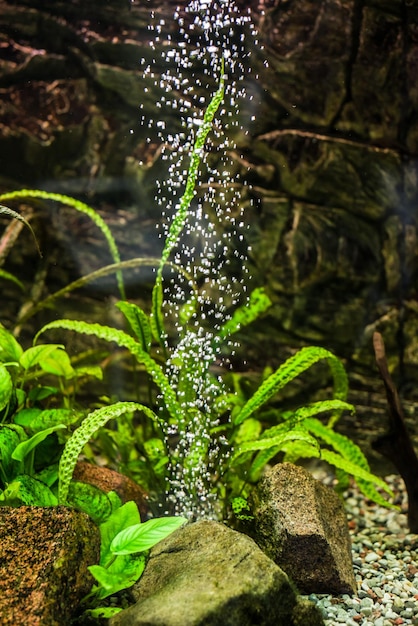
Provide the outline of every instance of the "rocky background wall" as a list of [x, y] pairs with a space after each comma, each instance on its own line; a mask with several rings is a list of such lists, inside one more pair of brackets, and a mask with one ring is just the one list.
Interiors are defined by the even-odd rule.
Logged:
[[[361, 442], [385, 428], [385, 400], [374, 364], [371, 339], [374, 328], [383, 332], [392, 369], [402, 393], [411, 429], [415, 430], [415, 383], [418, 379], [417, 221], [418, 207], [418, 1], [414, 0], [277, 0], [273, 2], [235, 2], [242, 12], [249, 10], [259, 32], [257, 44], [247, 36], [252, 71], [245, 80], [255, 117], [246, 134], [236, 134], [237, 149], [230, 154], [241, 185], [241, 198], [251, 251], [249, 264], [253, 284], [266, 286], [275, 304], [269, 314], [244, 337], [242, 355], [254, 369], [279, 364], [295, 348], [308, 344], [323, 345], [344, 359], [351, 378], [351, 398], [359, 412], [340, 427]], [[102, 213], [114, 231], [124, 257], [145, 254], [158, 256], [159, 244], [154, 227], [161, 214], [154, 202], [156, 180], [165, 174], [158, 141], [141, 122], [141, 118], [171, 116], [170, 123], [176, 126], [173, 110], [155, 109], [163, 94], [158, 82], [143, 73], [150, 61], [156, 76], [161, 69], [159, 58], [168, 36], [175, 40], [176, 24], [170, 16], [181, 2], [143, 2], [123, 0], [50, 0], [0, 0], [0, 181], [4, 191], [31, 185], [75, 195], [90, 202]], [[38, 203], [34, 205], [44, 237], [50, 289], [109, 261], [94, 227], [82, 218]], [[36, 271], [35, 253], [23, 234], [9, 261], [30, 283]], [[14, 316], [13, 290], [6, 285], [3, 298], [10, 303], [4, 316]], [[149, 25], [165, 15], [167, 19], [158, 41]], [[312, 396], [323, 382], [313, 376], [307, 386]], [[105, 286], [93, 296], [100, 302]], [[138, 285], [133, 278], [131, 298]]]

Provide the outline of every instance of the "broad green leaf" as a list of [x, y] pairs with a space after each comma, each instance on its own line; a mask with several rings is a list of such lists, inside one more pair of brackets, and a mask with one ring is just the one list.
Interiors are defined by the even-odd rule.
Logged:
[[69, 355], [62, 349], [56, 349], [54, 352], [46, 357], [39, 360], [39, 365], [44, 372], [60, 377], [70, 379], [75, 377], [75, 372], [71, 364]]
[[0, 411], [4, 409], [9, 403], [11, 399], [13, 392], [13, 384], [12, 379], [6, 367], [0, 362]]
[[136, 503], [132, 501], [129, 501], [124, 504], [113, 512], [105, 522], [100, 525], [101, 543], [100, 565], [105, 567], [113, 560], [114, 556], [110, 549], [111, 544], [114, 538], [123, 530], [131, 526], [138, 525], [141, 523], [140, 515]]
[[166, 517], [148, 520], [142, 524], [133, 525], [121, 531], [113, 540], [111, 544], [111, 553], [119, 555], [126, 555], [144, 551], [149, 549], [157, 543], [185, 524], [188, 520], [182, 517]]
[[57, 499], [47, 485], [36, 479], [28, 475], [18, 475], [7, 487], [0, 496], [0, 500], [4, 505], [11, 506], [18, 506], [22, 505], [33, 506], [40, 506], [45, 507], [57, 505]]
[[44, 360], [51, 356], [58, 348], [64, 349], [64, 346], [59, 344], [46, 344], [42, 345], [34, 346], [26, 350], [21, 356], [19, 361], [21, 366], [26, 370], [36, 366], [40, 366], [40, 361]]
[[20, 443], [15, 449], [12, 455], [13, 459], [18, 461], [23, 462], [27, 456], [37, 445], [43, 441], [52, 433], [65, 428], [65, 425], [59, 424], [36, 433], [29, 439]]
[[116, 558], [108, 568], [98, 565], [93, 565], [88, 567], [90, 572], [99, 584], [98, 588], [94, 589], [97, 599], [103, 599], [120, 591], [131, 587], [141, 576], [145, 567], [146, 560], [144, 555], [123, 555]]
[[14, 415], [14, 422], [25, 427], [34, 433], [60, 424], [68, 426], [77, 423], [83, 415], [83, 413], [74, 409], [66, 409], [62, 408], [41, 410], [41, 409], [35, 407], [23, 409]]
[[0, 361], [4, 363], [8, 362], [18, 362], [23, 352], [22, 348], [15, 338], [4, 326], [0, 324]]

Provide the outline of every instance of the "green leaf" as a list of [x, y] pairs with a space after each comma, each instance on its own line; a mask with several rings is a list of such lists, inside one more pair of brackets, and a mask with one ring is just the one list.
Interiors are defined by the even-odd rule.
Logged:
[[126, 555], [144, 551], [149, 549], [157, 543], [185, 524], [188, 520], [182, 517], [168, 517], [152, 519], [144, 523], [131, 526], [121, 531], [113, 540], [111, 544], [111, 553], [119, 555]]
[[85, 445], [96, 431], [103, 426], [110, 420], [118, 417], [126, 413], [137, 411], [141, 411], [149, 418], [153, 420], [158, 421], [155, 413], [145, 406], [134, 402], [121, 402], [108, 406], [102, 407], [88, 414], [66, 443], [60, 460], [59, 469], [59, 500], [60, 504], [65, 504], [67, 499], [69, 485], [80, 453]]
[[77, 509], [88, 514], [91, 519], [97, 524], [101, 524], [111, 515], [112, 509], [112, 505], [107, 494], [97, 487], [93, 485], [75, 481], [71, 481], [69, 488], [68, 502]]
[[263, 313], [273, 304], [263, 288], [257, 288], [251, 293], [249, 302], [235, 310], [230, 320], [227, 321], [221, 328], [218, 334], [219, 338], [225, 338], [239, 331], [243, 327], [248, 325], [258, 318]]
[[321, 457], [323, 460], [355, 477], [372, 484], [375, 484], [392, 496], [393, 496], [393, 492], [383, 480], [370, 472], [360, 467], [354, 463], [342, 457], [338, 454], [332, 451], [325, 449], [321, 449]]
[[19, 361], [21, 366], [26, 370], [36, 366], [40, 366], [40, 361], [47, 359], [58, 349], [64, 349], [64, 346], [59, 344], [46, 344], [44, 345], [34, 346], [26, 350], [21, 356]]
[[11, 399], [13, 392], [14, 387], [13, 384], [12, 379], [6, 367], [0, 362], [0, 411], [4, 409], [9, 403]]
[[39, 331], [35, 337], [36, 342], [39, 335], [51, 329], [66, 329], [85, 334], [94, 336], [105, 341], [117, 343], [119, 346], [127, 348], [139, 363], [143, 364], [148, 373], [159, 388], [162, 394], [166, 408], [175, 421], [182, 411], [180, 404], [177, 401], [176, 395], [162, 369], [154, 359], [142, 349], [138, 342], [126, 333], [120, 330], [110, 327], [98, 324], [91, 324], [77, 320], [67, 320], [66, 319], [53, 321], [46, 325]]
[[[9, 216], [21, 222], [28, 228], [31, 233], [35, 243], [38, 252], [40, 257], [42, 256], [36, 236], [29, 222], [20, 214], [6, 206], [0, 204], [0, 214]], [[6, 194], [3, 194], [1, 198], [6, 200]]]
[[71, 364], [70, 357], [63, 349], [59, 348], [46, 357], [39, 360], [39, 365], [44, 372], [60, 377], [70, 379], [75, 377], [75, 372]]
[[[97, 620], [100, 619], [109, 619], [123, 610], [121, 607], [96, 607], [98, 608], [90, 609], [84, 611], [83, 616], [90, 617]], [[98, 567], [96, 566], [90, 566], [93, 567]]]
[[1, 268], [0, 269], [0, 278], [10, 281], [14, 283], [23, 291], [25, 290], [25, 286], [24, 285], [17, 277]]
[[0, 361], [4, 363], [7, 362], [18, 362], [23, 352], [22, 348], [15, 338], [4, 326], [0, 324]]
[[23, 462], [28, 455], [37, 445], [43, 441], [52, 433], [65, 428], [65, 425], [59, 424], [36, 433], [29, 439], [20, 443], [15, 449], [12, 455], [13, 459], [18, 461]]
[[107, 567], [109, 563], [113, 561], [114, 557], [110, 547], [114, 538], [123, 530], [131, 526], [137, 525], [141, 523], [140, 515], [138, 509], [137, 504], [131, 500], [115, 510], [105, 522], [100, 525], [101, 543], [100, 566]]
[[33, 506], [41, 506], [45, 507], [57, 505], [57, 500], [48, 486], [35, 478], [28, 475], [18, 475], [7, 487], [0, 496], [0, 500], [4, 505], [11, 506], [18, 506], [22, 505]]
[[327, 360], [334, 378], [334, 399], [345, 400], [348, 388], [348, 380], [343, 366], [339, 360], [330, 352], [320, 347], [307, 347], [302, 349], [284, 363], [271, 375], [263, 382], [254, 394], [246, 403], [239, 413], [235, 417], [234, 423], [237, 425], [241, 423], [250, 416], [277, 393], [282, 388], [318, 361], [323, 359]]
[[27, 438], [27, 436], [23, 428], [19, 426], [9, 425], [0, 425], [0, 462], [1, 472], [0, 476], [8, 481], [11, 481], [15, 474], [20, 471], [20, 466], [12, 457], [14, 451], [19, 444]]
[[142, 349], [146, 352], [149, 352], [152, 336], [150, 322], [148, 317], [144, 311], [138, 306], [136, 304], [125, 301], [122, 301], [115, 304], [124, 315], [128, 322], [134, 334], [138, 340]]
[[146, 560], [144, 555], [124, 555], [116, 558], [108, 568], [98, 565], [93, 565], [88, 567], [90, 572], [99, 584], [99, 588], [94, 588], [95, 594], [98, 599], [103, 599], [120, 591], [131, 587], [141, 576], [145, 567]]
[[[24, 189], [6, 193], [0, 195], [0, 201], [23, 198], [43, 198], [41, 199], [56, 201], [71, 207], [82, 213], [87, 215], [101, 231], [107, 242], [112, 257], [115, 263], [120, 263], [120, 255], [114, 238], [108, 226], [98, 213], [91, 207], [84, 203], [74, 198], [62, 194], [54, 193], [36, 189]], [[117, 276], [118, 285], [122, 300], [125, 298], [122, 273], [118, 271]], [[10, 209], [3, 207], [8, 214], [26, 223], [23, 217]], [[28, 227], [32, 230], [29, 224], [27, 223]]]
[[225, 86], [224, 62], [222, 58], [221, 74], [218, 88], [205, 111], [202, 122], [199, 126], [192, 150], [185, 189], [174, 217], [171, 223], [162, 253], [152, 294], [152, 309], [151, 324], [154, 336], [162, 344], [164, 340], [164, 324], [162, 312], [163, 295], [162, 290], [162, 280], [163, 270], [173, 249], [177, 243], [186, 222], [189, 209], [194, 196], [196, 181], [206, 139], [211, 129], [214, 117], [223, 99]]
[[83, 413], [74, 409], [66, 409], [62, 408], [42, 410], [33, 406], [33, 408], [23, 409], [14, 415], [14, 423], [22, 425], [32, 432], [36, 432], [59, 425], [63, 425], [68, 426], [77, 423], [83, 415]]
[[304, 430], [296, 428], [275, 436], [267, 438], [263, 438], [256, 441], [245, 442], [238, 447], [235, 451], [231, 461], [232, 464], [236, 463], [237, 458], [249, 451], [256, 451], [272, 449], [276, 450], [274, 454], [278, 452], [283, 444], [292, 441], [296, 441], [298, 440], [303, 441], [319, 449], [318, 443], [314, 437]]

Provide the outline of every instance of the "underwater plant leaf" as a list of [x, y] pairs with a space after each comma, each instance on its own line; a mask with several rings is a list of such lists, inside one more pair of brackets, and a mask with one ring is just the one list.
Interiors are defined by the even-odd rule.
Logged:
[[174, 247], [177, 243], [186, 222], [189, 209], [195, 193], [196, 181], [206, 139], [211, 129], [215, 115], [223, 99], [225, 86], [224, 62], [222, 58], [221, 67], [221, 73], [218, 88], [207, 107], [196, 135], [190, 158], [185, 190], [180, 200], [177, 210], [169, 228], [162, 254], [152, 295], [152, 309], [151, 324], [154, 336], [160, 343], [164, 344], [164, 322], [162, 312], [163, 295], [162, 290], [162, 277], [164, 268]]
[[0, 278], [10, 281], [14, 283], [23, 291], [25, 290], [25, 287], [23, 283], [15, 276], [9, 272], [1, 268], [0, 269]]
[[149, 352], [152, 337], [151, 328], [148, 316], [146, 314], [138, 305], [125, 301], [121, 301], [116, 304], [117, 308], [123, 313], [131, 328], [134, 334], [138, 340], [142, 348], [145, 352]]
[[63, 378], [70, 379], [75, 377], [75, 372], [71, 364], [69, 355], [61, 348], [57, 348], [56, 350], [44, 357], [39, 359], [38, 364], [44, 372]]
[[305, 347], [300, 350], [294, 355], [288, 359], [272, 374], [264, 381], [253, 395], [246, 403], [235, 417], [234, 422], [237, 426], [250, 416], [287, 384], [317, 362], [323, 359], [327, 360], [333, 376], [334, 382], [334, 399], [345, 400], [348, 389], [348, 382], [345, 370], [341, 362], [330, 352], [324, 348], [316, 347]]
[[[116, 263], [120, 262], [120, 255], [114, 238], [107, 224], [93, 208], [82, 202], [72, 197], [57, 193], [49, 192], [37, 189], [24, 189], [6, 193], [0, 195], [0, 201], [24, 198], [39, 198], [54, 201], [71, 207], [82, 213], [86, 214], [101, 231], [107, 242], [113, 261]], [[116, 274], [119, 291], [122, 299], [125, 299], [125, 293], [122, 274], [119, 269]], [[20, 216], [16, 218], [26, 222], [18, 213], [12, 217]], [[32, 228], [27, 224], [32, 232]]]
[[95, 598], [103, 599], [130, 587], [139, 579], [143, 572], [145, 567], [146, 561], [145, 555], [120, 555], [106, 568], [100, 565], [92, 565], [87, 568], [99, 584], [99, 586], [93, 589]]
[[33, 449], [48, 437], [52, 433], [62, 429], [66, 428], [64, 424], [57, 424], [57, 425], [47, 428], [46, 429], [36, 433], [33, 436], [17, 445], [12, 454], [12, 458], [17, 461], [23, 462], [24, 460]]
[[0, 410], [4, 409], [9, 403], [11, 399], [13, 392], [14, 388], [11, 376], [4, 364], [0, 363]]
[[250, 295], [249, 302], [235, 310], [231, 318], [222, 326], [217, 335], [219, 337], [223, 339], [239, 331], [243, 326], [247, 326], [254, 321], [273, 304], [263, 288], [256, 288]]
[[163, 397], [167, 410], [174, 419], [177, 420], [182, 411], [175, 394], [169, 382], [162, 369], [150, 355], [144, 351], [135, 339], [123, 331], [107, 326], [94, 323], [91, 324], [77, 320], [69, 320], [63, 319], [51, 322], [45, 325], [36, 335], [34, 341], [35, 343], [41, 334], [51, 329], [65, 329], [88, 335], [93, 335], [102, 340], [116, 343], [121, 347], [127, 348], [133, 356], [137, 359], [139, 363], [143, 364], [148, 373], [159, 388]]
[[146, 406], [133, 402], [119, 402], [112, 405], [102, 407], [88, 414], [85, 418], [82, 423], [73, 433], [66, 443], [59, 462], [59, 480], [58, 499], [61, 504], [66, 504], [70, 482], [79, 456], [83, 448], [95, 432], [107, 423], [110, 419], [114, 419], [125, 413], [137, 411], [142, 411], [149, 418], [153, 420], [158, 421], [154, 412]]
[[126, 555], [144, 551], [149, 549], [176, 530], [185, 524], [188, 520], [182, 517], [164, 517], [160, 518], [151, 519], [143, 523], [128, 527], [118, 533], [111, 543], [111, 553], [118, 555]]
[[0, 361], [4, 363], [18, 362], [23, 352], [23, 349], [17, 341], [11, 332], [6, 329], [1, 323], [0, 325]]
[[48, 507], [57, 505], [57, 499], [49, 487], [45, 484], [31, 476], [25, 474], [14, 477], [14, 479], [0, 495], [0, 501], [2, 505], [13, 506], [20, 506], [22, 505]]
[[19, 361], [20, 365], [26, 370], [36, 366], [36, 365], [40, 366], [41, 361], [47, 359], [53, 355], [57, 349], [64, 349], [65, 347], [60, 344], [44, 344], [46, 345], [33, 346], [29, 348], [24, 352], [22, 354]]
[[113, 540], [121, 531], [131, 526], [139, 525], [141, 521], [137, 504], [132, 501], [128, 501], [114, 511], [104, 522], [100, 524], [101, 543], [100, 554], [100, 565], [106, 567], [115, 558], [111, 551], [110, 547]]
[[239, 457], [243, 454], [249, 452], [272, 449], [279, 451], [282, 445], [290, 441], [300, 440], [310, 444], [319, 450], [319, 445], [316, 439], [306, 431], [299, 428], [295, 428], [271, 437], [261, 438], [255, 441], [247, 441], [243, 443], [235, 449], [231, 462], [232, 464], [236, 464]]
[[10, 482], [16, 473], [21, 471], [21, 466], [12, 456], [14, 451], [19, 444], [27, 438], [27, 436], [24, 430], [21, 426], [9, 425], [0, 425], [0, 476], [3, 482]]
[[107, 519], [112, 513], [112, 504], [107, 494], [99, 488], [94, 485], [76, 481], [71, 481], [69, 486], [68, 501], [74, 508], [87, 514], [98, 525]]
[[[351, 413], [355, 413], [355, 407], [349, 403], [336, 399], [328, 400], [318, 401], [299, 408], [294, 411], [290, 411], [281, 414], [281, 418], [293, 424], [303, 422], [317, 414], [332, 411], [342, 411], [346, 410]], [[328, 429], [329, 432], [333, 432], [330, 427], [323, 427]]]
[[[0, 204], [0, 215], [6, 215], [15, 219], [23, 223], [30, 231], [34, 240], [39, 256], [42, 257], [42, 254], [34, 231], [32, 227], [28, 221], [22, 215], [6, 206]], [[7, 196], [9, 194], [3, 194], [0, 198], [0, 200], [8, 199]]]
[[320, 458], [332, 465], [344, 471], [352, 476], [356, 479], [360, 479], [370, 484], [374, 484], [378, 486], [391, 496], [393, 496], [393, 492], [383, 480], [370, 472], [360, 467], [355, 463], [344, 458], [339, 454], [327, 449], [321, 449], [321, 453]]
[[[348, 461], [352, 465], [369, 473], [370, 478], [366, 479], [359, 475], [354, 474], [343, 466], [333, 463], [337, 468], [355, 477], [357, 485], [366, 497], [380, 505], [392, 508], [394, 507], [384, 499], [375, 488], [374, 484], [380, 487], [393, 497], [393, 493], [381, 479], [370, 473], [370, 468], [367, 459], [359, 447], [350, 439], [341, 433], [337, 433], [314, 418], [306, 420], [305, 425], [308, 430], [334, 449], [340, 456]], [[327, 450], [322, 450], [321, 455], [327, 454]]]

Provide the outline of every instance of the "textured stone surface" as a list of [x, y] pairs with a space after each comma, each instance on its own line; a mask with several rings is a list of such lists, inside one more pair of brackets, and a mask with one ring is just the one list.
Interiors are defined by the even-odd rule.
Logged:
[[256, 545], [253, 540], [216, 522], [200, 521], [180, 529], [152, 549], [149, 562], [141, 579], [134, 587], [134, 595], [138, 603], [109, 620], [111, 626], [294, 626], [303, 622], [304, 626], [319, 626], [324, 623], [312, 604], [299, 603], [288, 577]]
[[293, 580], [302, 593], [332, 593], [336, 594], [353, 593], [356, 587], [352, 564], [351, 547], [344, 507], [337, 494], [330, 488], [314, 479], [308, 471], [301, 467], [288, 463], [281, 463], [268, 470], [255, 490], [252, 509], [255, 517], [255, 540], [265, 551]]
[[90, 590], [93, 580], [86, 567], [99, 561], [100, 536], [97, 528], [86, 515], [64, 507], [45, 508], [31, 507], [21, 507], [17, 508], [1, 507], [0, 512], [0, 623], [4, 626], [62, 626], [69, 623], [81, 600]]

